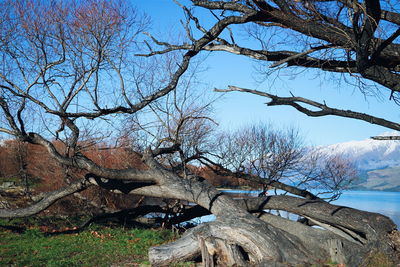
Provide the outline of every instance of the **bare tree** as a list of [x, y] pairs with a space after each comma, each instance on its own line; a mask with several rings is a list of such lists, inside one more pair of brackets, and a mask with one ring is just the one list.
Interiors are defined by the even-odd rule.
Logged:
[[[392, 258], [397, 251], [388, 234], [396, 229], [395, 224], [385, 216], [332, 205], [308, 192], [280, 182], [273, 186], [285, 186], [302, 197], [275, 196], [245, 200], [235, 200], [217, 190], [202, 178], [188, 171], [182, 172], [165, 163], [164, 159], [171, 154], [173, 160], [184, 164], [194, 154], [181, 152], [184, 146], [196, 148], [187, 137], [200, 133], [199, 140], [207, 133], [207, 119], [200, 118], [196, 104], [177, 108], [178, 113], [169, 113], [158, 121], [170, 124], [160, 132], [169, 140], [149, 144], [140, 155], [145, 167], [111, 168], [100, 165], [84, 153], [85, 135], [82, 130], [91, 125], [107, 128], [111, 121], [124, 120], [126, 115], [138, 114], [152, 109], [163, 112], [167, 109], [161, 105], [163, 97], [173, 97], [181, 79], [187, 73], [191, 61], [203, 50], [221, 50], [271, 60], [268, 51], [252, 51], [220, 38], [221, 33], [232, 25], [239, 25], [254, 22], [262, 25], [270, 22], [286, 28], [303, 29], [303, 33], [327, 41], [315, 51], [340, 45], [347, 49], [354, 48], [361, 56], [349, 61], [350, 67], [371, 80], [379, 80], [377, 71], [382, 71], [384, 78], [380, 82], [395, 92], [397, 87], [391, 86], [393, 73], [385, 71], [387, 59], [396, 60], [395, 45], [388, 41], [372, 38], [375, 27], [370, 17], [377, 21], [376, 8], [371, 8], [372, 1], [366, 1], [366, 9], [356, 3], [350, 6], [344, 1], [342, 9], [354, 9], [354, 33], [339, 24], [325, 30], [327, 22], [319, 22], [304, 16], [311, 12], [318, 14], [313, 5], [331, 3], [323, 1], [290, 2], [276, 1], [272, 6], [263, 1], [192, 1], [194, 5], [221, 10], [216, 23], [208, 29], [203, 28], [195, 17], [184, 7], [188, 19], [200, 30], [201, 36], [197, 39], [190, 33], [189, 23], [185, 24], [190, 44], [173, 45], [152, 39], [155, 47], [163, 46], [166, 50], [158, 51], [150, 45], [151, 51], [145, 55], [139, 48], [150, 43], [137, 36], [148, 24], [126, 2], [107, 0], [85, 0], [66, 5], [63, 1], [5, 0], [1, 2], [0, 50], [2, 62], [0, 81], [1, 132], [14, 136], [25, 142], [45, 148], [50, 156], [60, 164], [80, 170], [82, 174], [66, 186], [36, 197], [37, 202], [27, 207], [13, 210], [0, 208], [0, 218], [31, 216], [45, 209], [59, 199], [96, 185], [113, 192], [184, 200], [199, 205], [190, 209], [198, 216], [208, 211], [216, 216], [216, 221], [197, 226], [173, 243], [149, 249], [150, 263], [159, 266], [197, 257], [201, 254], [205, 264], [250, 265], [315, 264], [328, 259], [353, 266], [365, 264], [364, 258], [377, 250]], [[146, 58], [139, 60], [132, 54], [137, 53], [148, 56], [156, 56], [181, 49], [167, 67], [168, 71], [156, 76], [136, 75]], [[301, 223], [266, 214], [256, 217], [265, 209], [285, 210], [301, 216], [325, 229], [313, 228]], [[372, 55], [364, 56], [373, 44], [379, 43], [373, 58], [384, 59], [382, 64], [370, 68], [364, 64]], [[294, 56], [294, 63], [309, 57], [307, 53], [301, 56], [293, 52], [278, 52], [279, 60]], [[267, 169], [260, 168], [271, 163], [250, 157], [250, 162], [267, 175], [276, 175]], [[343, 63], [329, 60], [330, 69], [338, 71]], [[54, 145], [53, 138], [60, 139], [64, 144], [61, 150]], [[264, 156], [282, 160], [286, 157], [277, 153]], [[276, 149], [286, 145], [278, 139]], [[200, 153], [194, 153], [198, 159], [204, 159]]]
[[261, 124], [240, 129], [236, 131], [219, 135], [211, 156], [198, 159], [217, 174], [245, 179], [262, 185], [264, 191], [270, 188], [280, 189], [284, 193], [289, 193], [308, 198], [314, 199], [323, 198], [327, 200], [335, 200], [340, 196], [342, 191], [350, 186], [356, 177], [356, 171], [351, 162], [338, 155], [326, 155], [316, 148], [306, 147], [302, 142], [300, 135], [297, 130], [292, 129], [284, 130], [276, 130], [271, 125]]
[[[194, 62], [193, 65], [180, 79], [178, 87], [170, 94], [163, 98], [149, 104], [142, 113], [127, 116], [128, 123], [124, 123], [122, 129], [122, 136], [129, 139], [134, 150], [138, 152], [144, 152], [148, 146], [161, 147], [177, 147], [177, 153], [168, 154], [162, 155], [162, 163], [173, 168], [180, 168], [187, 169], [186, 165], [195, 160], [202, 154], [210, 150], [210, 146], [217, 123], [212, 119], [213, 105], [217, 100], [209, 96], [200, 89], [205, 86], [198, 82], [197, 76], [201, 69], [198, 62]], [[166, 59], [157, 70], [147, 71], [147, 75], [154, 76], [161, 72], [165, 73], [170, 70], [169, 63], [172, 59]], [[160, 64], [161, 59], [157, 59], [157, 64]]]
[[[376, 96], [381, 90], [388, 99], [398, 102], [398, 57], [399, 45], [396, 39], [400, 36], [398, 7], [389, 2], [376, 0], [366, 1], [312, 1], [258, 0], [256, 1], [192, 1], [193, 5], [207, 9], [220, 20], [231, 14], [244, 15], [253, 15], [243, 25], [244, 30], [259, 44], [259, 49], [245, 45], [248, 44], [239, 38], [235, 38], [234, 31], [230, 30], [230, 40], [225, 39], [220, 35], [202, 49], [206, 51], [223, 51], [238, 55], [242, 55], [268, 64], [263, 64], [263, 69], [281, 69], [286, 67], [294, 72], [307, 69], [316, 69], [326, 73], [334, 73], [338, 79], [354, 81], [365, 94], [371, 93]], [[242, 88], [232, 85], [227, 90], [216, 89], [223, 92], [240, 91], [260, 95], [271, 99], [268, 106], [281, 105], [290, 105], [309, 116], [323, 116], [332, 115], [346, 117], [364, 121], [396, 130], [400, 129], [398, 123], [355, 111], [337, 109], [312, 100], [294, 96], [288, 97], [279, 96], [263, 91]], [[151, 54], [165, 53], [172, 50], [187, 50], [193, 47], [189, 44], [170, 44], [160, 42], [154, 38], [155, 42], [165, 48]], [[188, 8], [183, 7], [198, 31], [205, 32], [206, 30]], [[220, 15], [215, 14], [217, 10], [221, 11]], [[393, 140], [397, 137], [384, 137]]]

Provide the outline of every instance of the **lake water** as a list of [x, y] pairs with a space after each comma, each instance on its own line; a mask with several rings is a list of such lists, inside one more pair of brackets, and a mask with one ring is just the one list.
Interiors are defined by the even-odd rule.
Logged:
[[[398, 228], [400, 228], [400, 192], [393, 192], [371, 191], [345, 191], [338, 200], [332, 202], [332, 204], [346, 206], [362, 210], [373, 212], [380, 213], [389, 217], [397, 224]], [[257, 196], [260, 191], [232, 190], [227, 190], [226, 193], [241, 194], [249, 194], [253, 196]], [[209, 215], [201, 221], [207, 221], [212, 219], [214, 217]]]
[[400, 228], [400, 192], [392, 192], [370, 191], [345, 191], [342, 195], [337, 201], [331, 203], [338, 205], [347, 206], [358, 209], [373, 212], [380, 213], [389, 217], [397, 224], [398, 228]]

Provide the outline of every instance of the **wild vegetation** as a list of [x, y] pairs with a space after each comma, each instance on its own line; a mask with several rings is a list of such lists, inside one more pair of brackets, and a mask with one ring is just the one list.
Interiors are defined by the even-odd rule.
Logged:
[[[13, 221], [9, 222], [1, 221], [0, 224], [3, 228], [14, 229], [14, 232], [10, 230], [2, 230], [0, 233], [0, 248], [1, 252], [0, 259], [0, 265], [5, 266], [123, 266], [137, 266], [140, 264], [149, 265], [147, 254], [149, 247], [171, 241], [178, 237], [170, 230], [138, 229], [126, 228], [113, 226], [93, 225], [83, 231], [78, 231], [72, 226], [66, 227], [67, 223], [60, 220], [53, 220], [57, 224], [56, 229], [49, 227], [43, 227], [43, 222], [37, 221], [26, 222], [20, 221]], [[27, 227], [21, 232], [15, 232], [15, 225]], [[35, 223], [41, 224], [35, 226]]]
[[[224, 51], [271, 63], [269, 67], [310, 68], [351, 76], [361, 83], [368, 81], [390, 93], [390, 100], [397, 101], [399, 48], [399, 16], [391, 2], [374, 0], [356, 1], [288, 1], [284, 0], [224, 1], [191, 0], [188, 5], [207, 10], [212, 14], [214, 24], [206, 28], [191, 9], [179, 3], [187, 19], [182, 23], [186, 37], [173, 43], [142, 33], [148, 30], [149, 18], [131, 7], [129, 1], [89, 0], [72, 2], [56, 1], [0, 0], [0, 51], [2, 63], [0, 71], [0, 132], [12, 138], [9, 165], [4, 166], [3, 173], [12, 166], [25, 186], [21, 204], [2, 203], [0, 218], [28, 217], [44, 211], [58, 201], [72, 196], [97, 209], [96, 216], [83, 225], [87, 225], [97, 218], [110, 216], [123, 217], [145, 225], [156, 223], [169, 227], [206, 214], [214, 214], [217, 220], [191, 228], [174, 242], [149, 248], [149, 263], [159, 266], [201, 258], [205, 267], [217, 264], [232, 266], [268, 265], [279, 266], [309, 265], [330, 262], [352, 266], [366, 265], [371, 255], [380, 255], [394, 263], [398, 261], [399, 245], [396, 225], [386, 216], [329, 204], [354, 178], [350, 163], [338, 157], [327, 157], [304, 147], [295, 130], [276, 130], [267, 125], [252, 126], [228, 133], [219, 132], [211, 112], [213, 100], [202, 100], [199, 96], [197, 74], [200, 68], [197, 60], [204, 51]], [[268, 105], [289, 105], [310, 116], [337, 115], [365, 121], [397, 130], [400, 124], [358, 112], [336, 109], [303, 97], [283, 97], [259, 91], [231, 86], [222, 92], [238, 91], [256, 94], [271, 99]], [[262, 187], [282, 190], [285, 194], [245, 199], [235, 199], [217, 189], [203, 177], [211, 172], [220, 177], [242, 178]], [[250, 26], [245, 29], [259, 44], [259, 49], [236, 43], [234, 26]], [[301, 216], [297, 222], [279, 216], [267, 210], [285, 211]], [[30, 182], [33, 178], [40, 181], [46, 192], [34, 191]], [[110, 194], [120, 194], [109, 208], [106, 204]], [[162, 214], [161, 219], [145, 216], [153, 213]], [[84, 206], [77, 206], [77, 212], [86, 213]], [[135, 195], [134, 200], [122, 201], [128, 195]], [[152, 197], [150, 202], [139, 196]], [[39, 156], [31, 157], [37, 151]]]

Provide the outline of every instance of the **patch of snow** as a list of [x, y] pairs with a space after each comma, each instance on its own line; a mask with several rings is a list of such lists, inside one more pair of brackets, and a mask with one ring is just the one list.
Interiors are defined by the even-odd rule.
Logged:
[[[400, 141], [396, 140], [379, 140], [367, 139], [360, 141], [353, 141], [330, 145], [320, 148], [323, 153], [327, 153], [329, 155], [341, 155], [354, 162], [359, 169], [364, 170], [369, 170], [390, 167], [400, 166]], [[381, 134], [381, 136], [386, 136], [399, 135], [398, 131]]]

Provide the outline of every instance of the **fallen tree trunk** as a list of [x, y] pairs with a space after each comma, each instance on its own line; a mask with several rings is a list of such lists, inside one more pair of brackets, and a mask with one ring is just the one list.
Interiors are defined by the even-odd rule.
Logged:
[[[366, 229], [371, 228], [369, 234], [359, 233], [367, 238], [362, 238], [344, 227], [331, 222], [318, 224], [325, 229], [311, 227], [304, 224], [267, 213], [260, 214], [259, 218], [265, 222], [263, 227], [252, 219], [236, 218], [220, 217], [214, 222], [203, 224], [189, 231], [178, 241], [158, 247], [150, 248], [149, 257], [154, 266], [168, 265], [172, 262], [184, 261], [198, 257], [202, 253], [203, 263], [208, 257], [208, 263], [212, 259], [217, 266], [223, 262], [229, 266], [233, 263], [243, 266], [266, 264], [270, 266], [280, 266], [279, 263], [291, 266], [298, 264], [322, 264], [328, 262], [342, 263], [348, 266], [361, 266], [371, 252], [382, 253], [395, 262], [396, 258], [396, 252], [389, 234], [395, 232], [395, 227], [389, 218], [382, 215], [350, 209], [355, 214], [353, 218], [358, 217], [360, 225], [364, 225], [367, 218], [383, 224], [379, 228], [363, 227]], [[265, 198], [260, 199], [242, 200], [236, 201], [242, 205], [246, 202], [250, 212], [261, 209], [276, 208], [271, 200], [270, 206], [265, 203]], [[340, 207], [324, 202], [320, 202], [319, 215], [314, 217], [327, 217], [330, 210], [325, 208], [330, 206], [333, 210]], [[278, 198], [276, 202], [294, 200], [290, 197], [275, 196], [270, 199]], [[252, 208], [249, 204], [264, 203], [264, 207]], [[258, 251], [254, 247], [264, 249], [260, 253], [267, 257], [258, 257]], [[344, 213], [336, 215], [336, 220], [344, 217]], [[291, 202], [292, 211], [296, 208], [296, 203]], [[302, 206], [298, 204], [297, 209], [302, 210]], [[299, 203], [306, 200], [298, 199]], [[356, 226], [356, 221], [350, 224]], [[179, 251], [179, 253], [170, 253], [173, 251]], [[312, 219], [318, 223], [318, 219]], [[371, 234], [375, 229], [375, 235]], [[307, 213], [303, 211], [303, 215]]]
[[359, 210], [343, 206], [338, 206], [319, 200], [310, 200], [287, 196], [271, 196], [254, 199], [247, 199], [239, 200], [241, 206], [246, 207], [247, 210], [252, 211], [260, 211], [266, 209], [271, 209], [282, 210], [303, 216], [309, 217], [326, 224], [347, 229], [356, 233], [360, 239], [366, 239], [370, 241], [380, 238], [380, 235], [384, 233], [390, 232], [396, 229], [396, 225], [387, 217], [383, 215]]
[[[203, 250], [203, 260], [210, 261], [210, 257], [204, 254], [206, 250], [216, 264], [225, 261], [229, 262], [247, 259], [247, 263], [255, 265], [273, 262], [292, 265], [304, 263], [309, 264], [325, 262], [332, 260], [352, 266], [360, 265], [367, 254], [374, 250], [380, 251], [389, 257], [394, 257], [394, 249], [390, 245], [388, 234], [395, 230], [395, 224], [385, 216], [333, 205], [320, 200], [313, 201], [292, 197], [271, 197], [236, 201], [211, 186], [205, 181], [199, 181], [195, 179], [183, 179], [163, 170], [166, 181], [161, 184], [169, 190], [161, 190], [171, 197], [183, 199], [195, 203], [207, 209], [217, 217], [216, 221], [199, 226], [190, 233], [191, 237], [185, 236], [184, 241], [196, 239], [197, 247], [179, 257], [175, 254], [165, 255], [165, 251], [170, 251], [183, 245], [180, 240], [168, 245], [162, 249], [153, 248], [149, 254], [150, 262], [156, 266], [167, 265], [172, 261], [178, 261], [189, 258], [188, 254], [193, 255]], [[325, 230], [317, 229], [296, 222], [286, 221], [286, 224], [268, 217], [261, 220], [247, 211], [259, 211], [268, 208], [284, 210], [308, 217], [322, 226], [326, 225]], [[143, 189], [136, 189], [131, 192], [139, 192]]]
[[[319, 264], [333, 261], [351, 266], [360, 266], [371, 253], [381, 253], [395, 260], [396, 247], [391, 242], [390, 235], [394, 234], [396, 226], [390, 219], [382, 215], [329, 204], [321, 200], [314, 200], [285, 196], [274, 196], [242, 200], [235, 200], [214, 188], [206, 181], [193, 176], [186, 179], [163, 167], [150, 155], [143, 155], [147, 165], [146, 176], [152, 176], [151, 184], [142, 178], [140, 185], [134, 180], [132, 186], [127, 182], [97, 177], [96, 173], [87, 176], [85, 182], [64, 192], [70, 194], [92, 184], [105, 187], [115, 192], [138, 194], [157, 197], [180, 199], [200, 205], [189, 209], [195, 215], [205, 214], [206, 210], [216, 216], [216, 221], [200, 225], [187, 232], [182, 238], [172, 243], [149, 249], [149, 261], [155, 266], [166, 266], [174, 262], [185, 261], [201, 256], [204, 262], [210, 266], [219, 264], [232, 265], [236, 264], [248, 266], [255, 265], [281, 266], [285, 264], [291, 266], [302, 264]], [[270, 214], [264, 214], [266, 209], [284, 210], [304, 217], [321, 227], [317, 228]], [[56, 200], [56, 194], [49, 194], [37, 203], [48, 203]], [[26, 208], [15, 213], [5, 210], [0, 211], [3, 216], [15, 217]], [[24, 212], [24, 216], [31, 213]], [[65, 193], [57, 195], [61, 197]]]

